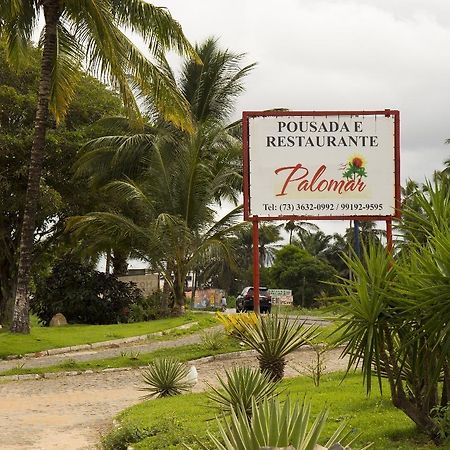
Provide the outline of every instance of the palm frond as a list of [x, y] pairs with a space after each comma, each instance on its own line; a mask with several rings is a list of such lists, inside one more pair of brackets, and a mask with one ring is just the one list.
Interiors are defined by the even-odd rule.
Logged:
[[79, 45], [75, 36], [65, 27], [63, 22], [59, 22], [57, 26], [57, 44], [53, 62], [51, 86], [49, 107], [57, 123], [62, 121], [75, 94], [75, 91], [82, 74], [81, 69], [81, 64], [83, 57], [83, 52]]
[[7, 57], [11, 64], [17, 68], [21, 66], [27, 59], [31, 38], [36, 26], [39, 15], [39, 5], [37, 1], [33, 0], [1, 0], [0, 5], [1, 16], [0, 23], [0, 36], [6, 40], [7, 53]]

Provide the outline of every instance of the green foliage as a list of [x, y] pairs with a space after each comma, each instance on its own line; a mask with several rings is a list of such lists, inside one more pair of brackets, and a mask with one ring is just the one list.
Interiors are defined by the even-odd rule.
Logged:
[[[291, 445], [295, 450], [313, 450], [319, 440], [329, 412], [324, 408], [317, 416], [314, 423], [310, 426], [311, 404], [304, 402], [300, 404], [297, 400], [292, 407], [289, 397], [283, 404], [277, 399], [266, 399], [259, 403], [253, 399], [250, 420], [238, 410], [232, 408], [230, 420], [224, 418], [219, 424], [219, 432], [220, 438], [210, 434], [215, 449], [222, 450], [259, 450], [263, 447], [287, 447]], [[337, 428], [335, 432], [325, 445], [330, 447], [345, 436], [345, 423]], [[209, 448], [202, 445], [203, 450]]]
[[214, 330], [207, 330], [202, 332], [201, 339], [203, 347], [208, 350], [219, 350], [224, 347], [225, 343], [226, 335], [222, 330], [212, 329]]
[[232, 295], [229, 295], [227, 298], [227, 308], [228, 308], [232, 309], [236, 307], [236, 296]]
[[187, 61], [181, 75], [177, 93], [186, 95], [191, 111], [186, 115], [195, 121], [195, 129], [191, 135], [179, 131], [156, 115], [154, 122], [146, 124], [143, 133], [128, 129], [122, 136], [108, 136], [91, 142], [78, 166], [78, 172], [90, 175], [92, 183], [106, 184], [105, 191], [115, 202], [114, 212], [102, 210], [71, 220], [69, 227], [84, 238], [95, 235], [96, 239], [125, 241], [163, 275], [173, 294], [174, 313], [182, 313], [184, 306], [184, 290], [187, 273], [219, 260], [232, 260], [233, 252], [228, 240], [237, 226], [236, 221], [241, 212], [240, 206], [217, 221], [216, 209], [225, 197], [237, 205], [242, 179], [240, 172], [240, 141], [224, 123], [237, 96], [242, 90], [242, 82], [252, 66], [241, 67], [242, 55], [220, 50], [215, 40], [208, 40], [196, 49], [203, 61], [202, 67], [193, 60]]
[[48, 325], [53, 315], [59, 312], [63, 314], [69, 323], [103, 324], [123, 322], [128, 321], [130, 307], [139, 301], [141, 294], [140, 290], [130, 284], [119, 281], [116, 277], [99, 272], [79, 263], [68, 260], [60, 262], [54, 266], [52, 274], [38, 283], [35, 296], [31, 304], [32, 310], [39, 318], [42, 323]]
[[288, 316], [280, 317], [276, 314], [272, 315], [259, 316], [255, 325], [242, 322], [239, 329], [236, 329], [237, 336], [246, 344], [258, 352], [258, 359], [260, 366], [261, 372], [266, 372], [272, 380], [277, 381], [283, 379], [285, 363], [285, 357], [292, 352], [307, 344], [310, 339], [313, 339], [316, 333], [316, 328], [312, 327], [306, 327], [296, 319], [294, 320], [288, 318]]
[[232, 369], [225, 371], [226, 381], [219, 376], [217, 376], [221, 387], [217, 388], [210, 386], [213, 391], [208, 394], [208, 398], [214, 402], [221, 412], [228, 414], [234, 411], [240, 411], [246, 414], [250, 419], [252, 411], [252, 402], [259, 403], [265, 399], [270, 399], [276, 396], [279, 382], [273, 382], [267, 374], [262, 374], [256, 369], [248, 367], [236, 367]]
[[[88, 205], [100, 197], [99, 193], [87, 193], [85, 180], [72, 178], [72, 166], [82, 145], [88, 140], [98, 136], [103, 132], [101, 126], [93, 125], [94, 121], [105, 116], [118, 114], [121, 110], [121, 104], [117, 96], [91, 77], [85, 76], [81, 79], [74, 100], [64, 123], [55, 128], [55, 122], [49, 121], [48, 137], [45, 149], [43, 174], [41, 180], [35, 230], [35, 246], [33, 251], [34, 277], [47, 276], [57, 252], [67, 243], [61, 236], [65, 218], [75, 212], [79, 213], [88, 209]], [[20, 223], [23, 213], [27, 183], [27, 172], [34, 128], [34, 119], [36, 107], [36, 96], [40, 65], [40, 50], [30, 47], [24, 64], [17, 73], [7, 63], [4, 44], [0, 42], [0, 64], [2, 68], [0, 76], [0, 214], [2, 218], [0, 224], [0, 322], [4, 325], [9, 321], [12, 309], [11, 302], [16, 279], [17, 249], [19, 245], [19, 236]]]
[[129, 322], [139, 322], [160, 319], [164, 317], [167, 317], [168, 313], [167, 303], [168, 299], [164, 297], [166, 295], [158, 290], [150, 295], [142, 298], [130, 306]]
[[437, 406], [431, 411], [433, 420], [437, 427], [439, 437], [443, 443], [449, 442], [450, 438], [450, 406]]
[[443, 183], [425, 193], [417, 193], [418, 198], [414, 205], [421, 204], [421, 210], [427, 214], [423, 216], [407, 208], [405, 228], [409, 232], [405, 237], [413, 240], [404, 245], [395, 262], [386, 250], [379, 245], [372, 244], [365, 249], [362, 262], [355, 257], [346, 259], [353, 276], [351, 280], [342, 279], [339, 284], [342, 316], [340, 330], [342, 334], [338, 341], [345, 344], [344, 354], [349, 355], [349, 366], [360, 364], [367, 389], [370, 393], [372, 370], [377, 374], [380, 386], [382, 377], [388, 378], [393, 404], [413, 420], [419, 428], [439, 444], [443, 435], [433, 417], [436, 407], [448, 407], [450, 388], [449, 357], [450, 343], [450, 227], [448, 221], [450, 205], [447, 187]]
[[273, 282], [273, 287], [288, 289], [292, 290], [295, 304], [304, 307], [309, 307], [315, 303], [315, 299], [320, 296], [323, 292], [330, 293], [332, 287], [326, 283], [334, 279], [336, 272], [329, 264], [317, 258], [312, 256], [305, 251], [294, 245], [287, 245], [277, 252], [275, 258], [274, 262], [270, 270], [270, 275]]
[[[330, 413], [322, 434], [322, 443], [326, 442], [341, 423], [346, 422], [352, 426], [351, 439], [362, 432], [363, 436], [357, 440], [363, 444], [373, 442], [373, 448], [377, 450], [437, 450], [436, 445], [425, 435], [419, 432], [413, 423], [400, 411], [392, 405], [389, 398], [374, 391], [370, 397], [366, 396], [362, 387], [359, 374], [350, 374], [343, 380], [343, 373], [325, 374], [319, 387], [314, 388], [311, 380], [306, 377], [297, 377], [283, 382], [282, 386], [292, 399], [302, 399], [307, 391], [312, 404], [312, 417], [317, 416], [323, 408], [330, 408]], [[135, 450], [180, 450], [183, 442], [194, 449], [199, 450], [198, 439], [210, 449], [214, 448], [206, 432], [218, 435], [218, 425], [214, 417], [211, 402], [207, 400], [207, 393], [197, 393], [167, 398], [152, 402], [145, 402], [131, 407], [121, 413], [118, 419], [121, 423], [131, 423], [137, 426], [154, 430], [153, 435], [134, 445]], [[359, 449], [360, 445], [350, 444], [353, 449]], [[285, 398], [285, 394], [281, 393], [280, 399]], [[387, 380], [383, 380], [383, 384], [387, 387]], [[443, 445], [442, 450], [447, 448]]]
[[129, 424], [122, 424], [101, 438], [101, 450], [127, 450], [129, 446], [142, 440], [149, 436], [152, 436], [156, 430], [142, 428]]
[[178, 395], [191, 389], [194, 384], [188, 380], [189, 368], [185, 363], [173, 358], [163, 358], [157, 359], [150, 363], [147, 369], [143, 371], [142, 375], [146, 386], [140, 389], [149, 393], [143, 398], [162, 397], [168, 397]]

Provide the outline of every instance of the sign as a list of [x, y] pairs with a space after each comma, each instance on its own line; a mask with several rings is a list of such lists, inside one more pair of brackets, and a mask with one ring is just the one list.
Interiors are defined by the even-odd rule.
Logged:
[[278, 305], [292, 305], [293, 303], [293, 299], [292, 290], [286, 289], [269, 289], [269, 294], [271, 295], [273, 303], [277, 304]]
[[399, 111], [385, 110], [384, 111], [304, 112], [279, 111], [243, 113], [244, 166], [244, 214], [246, 220], [256, 217], [262, 220], [332, 219], [381, 220], [397, 217], [400, 204], [399, 151]]

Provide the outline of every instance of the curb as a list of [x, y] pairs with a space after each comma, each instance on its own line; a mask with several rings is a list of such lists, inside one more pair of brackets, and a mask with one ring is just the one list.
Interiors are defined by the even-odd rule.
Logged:
[[[106, 368], [98, 371], [90, 370], [52, 372], [37, 374], [21, 374], [16, 375], [0, 376], [0, 381], [18, 381], [29, 380], [52, 379], [68, 376], [74, 376], [88, 374], [111, 373], [145, 369], [149, 366], [137, 366], [134, 367]], [[196, 363], [205, 363], [217, 360], [222, 360], [233, 359], [233, 357], [248, 356], [246, 355], [256, 354], [256, 350], [246, 350], [209, 356], [187, 361], [186, 365], [193, 365]]]
[[162, 331], [147, 334], [143, 335], [124, 338], [114, 340], [104, 341], [88, 344], [83, 344], [74, 346], [57, 348], [19, 355], [9, 355], [4, 358], [4, 360], [12, 360], [26, 358], [35, 358], [45, 356], [49, 356], [80, 351], [90, 350], [102, 348], [116, 348], [124, 344], [130, 344], [147, 340], [153, 337], [162, 336], [177, 330], [182, 330], [191, 328], [196, 325], [198, 325], [198, 322], [191, 322], [179, 326]]

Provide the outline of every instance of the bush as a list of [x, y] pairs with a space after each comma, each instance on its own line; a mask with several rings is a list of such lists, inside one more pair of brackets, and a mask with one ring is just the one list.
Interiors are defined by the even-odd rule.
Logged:
[[151, 295], [141, 299], [130, 307], [130, 313], [129, 322], [139, 322], [159, 319], [168, 316], [167, 299], [164, 298], [164, 294], [159, 291], [152, 293]]
[[[212, 440], [214, 449], [223, 450], [258, 450], [262, 448], [273, 447], [293, 448], [299, 450], [308, 450], [316, 448], [322, 431], [327, 419], [328, 409], [321, 410], [313, 423], [310, 419], [311, 413], [311, 406], [308, 402], [299, 403], [297, 400], [292, 408], [289, 398], [284, 404], [275, 398], [271, 398], [258, 403], [253, 398], [250, 421], [239, 409], [231, 408], [231, 418], [217, 419], [219, 430], [218, 437], [208, 431], [208, 436]], [[325, 446], [330, 447], [348, 434], [345, 422], [337, 428]], [[207, 446], [199, 442], [202, 449], [209, 450]]]
[[204, 331], [201, 335], [202, 344], [205, 349], [215, 351], [220, 349], [224, 347], [225, 343], [225, 338], [226, 336], [224, 332], [220, 330], [212, 330], [208, 331]]
[[99, 272], [81, 264], [71, 261], [62, 261], [54, 266], [52, 273], [48, 278], [41, 280], [37, 283], [35, 297], [31, 303], [31, 309], [38, 317], [40, 322], [45, 325], [49, 325], [51, 318], [57, 313], [63, 313], [69, 323], [96, 324], [107, 324], [123, 322], [127, 322], [131, 306], [137, 303], [141, 297], [141, 292], [134, 284], [121, 282], [114, 276]]
[[131, 444], [139, 442], [147, 437], [152, 436], [155, 432], [154, 430], [142, 429], [136, 426], [129, 424], [125, 424], [113, 430], [106, 435], [102, 437], [101, 442], [101, 448], [104, 450], [127, 450]]
[[269, 399], [273, 398], [277, 395], [276, 391], [280, 382], [272, 382], [268, 375], [260, 373], [259, 370], [247, 367], [237, 367], [225, 372], [226, 380], [224, 380], [219, 376], [217, 376], [222, 389], [217, 389], [211, 385], [212, 392], [207, 395], [217, 406], [221, 412], [227, 413], [231, 413], [231, 410], [244, 412], [250, 419], [253, 402], [259, 403], [265, 399]]
[[142, 375], [146, 386], [140, 389], [149, 393], [144, 398], [149, 399], [155, 397], [159, 398], [164, 397], [168, 397], [178, 395], [191, 389], [195, 381], [190, 381], [188, 377], [190, 370], [186, 364], [174, 358], [162, 358], [152, 361]]
[[236, 308], [236, 297], [232, 295], [231, 295], [227, 297], [227, 308]]

